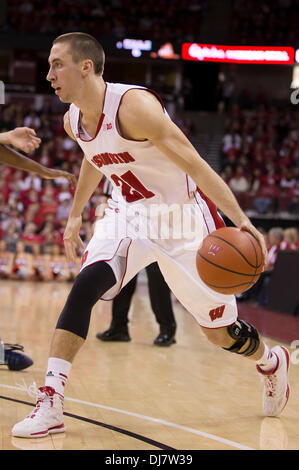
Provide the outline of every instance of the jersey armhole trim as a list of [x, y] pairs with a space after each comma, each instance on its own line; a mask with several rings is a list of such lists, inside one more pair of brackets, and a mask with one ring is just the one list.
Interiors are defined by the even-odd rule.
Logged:
[[165, 111], [165, 107], [162, 99], [158, 93], [151, 89], [147, 88], [142, 88], [132, 87], [125, 91], [121, 97], [121, 98], [118, 105], [117, 111], [115, 115], [115, 127], [117, 132], [120, 137], [126, 141], [131, 142], [143, 144], [148, 142], [148, 139], [140, 140], [131, 139], [124, 137], [121, 133], [118, 123], [118, 114], [120, 105], [125, 94], [132, 90], [143, 90], [151, 93], [157, 98], [161, 105], [164, 113]]
[[73, 137], [74, 142], [75, 141], [77, 140], [73, 132], [70, 119], [70, 110], [67, 111], [68, 117], [68, 121], [71, 133]]

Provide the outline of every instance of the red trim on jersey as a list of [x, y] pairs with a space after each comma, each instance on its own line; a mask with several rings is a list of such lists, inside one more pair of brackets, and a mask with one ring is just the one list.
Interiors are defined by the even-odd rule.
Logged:
[[90, 142], [94, 140], [97, 136], [100, 131], [105, 115], [103, 112], [105, 104], [106, 94], [107, 89], [107, 85], [105, 82], [105, 90], [103, 103], [102, 112], [98, 122], [98, 124], [96, 132], [93, 138], [89, 139], [84, 139], [80, 137], [79, 126], [80, 120], [81, 122], [81, 118], [82, 114], [80, 109], [79, 113], [77, 127], [77, 134], [79, 139], [84, 142]]
[[121, 97], [117, 111], [115, 117], [115, 125], [117, 132], [122, 139], [133, 142], [140, 143], [147, 142], [148, 140], [149, 139], [139, 140], [138, 140], [126, 138], [121, 134], [118, 123], [118, 114], [121, 103], [123, 98], [125, 94], [132, 90], [140, 90], [147, 91], [151, 93], [157, 98], [160, 103], [162, 107], [163, 111], [165, 111], [165, 107], [162, 99], [157, 92], [148, 88], [142, 88], [132, 87], [125, 91]]
[[199, 204], [197, 200], [196, 193], [195, 194], [195, 200], [200, 209], [202, 213], [203, 218], [206, 226], [207, 232], [210, 233], [210, 229], [209, 228], [205, 217], [204, 212], [200, 204]]
[[198, 192], [200, 196], [206, 203], [208, 207], [214, 221], [216, 229], [218, 229], [226, 226], [222, 218], [219, 214], [216, 206], [201, 190], [197, 187], [196, 191]]
[[79, 139], [84, 142], [90, 142], [94, 140], [97, 136], [101, 128], [103, 120], [104, 120], [105, 115], [103, 112], [101, 115], [98, 124], [96, 132], [94, 137], [90, 139], [82, 139], [84, 138], [80, 137], [79, 128], [79, 124], [81, 117], [81, 112], [80, 110], [78, 121], [78, 134], [77, 134]]
[[166, 108], [165, 107], [163, 100], [159, 94], [154, 90], [147, 88], [145, 88], [145, 90], [150, 92], [157, 98], [161, 105], [163, 109], [164, 112]]

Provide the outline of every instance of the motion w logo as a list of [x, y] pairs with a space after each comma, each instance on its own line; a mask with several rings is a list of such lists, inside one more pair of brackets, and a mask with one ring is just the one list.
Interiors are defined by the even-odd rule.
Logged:
[[225, 305], [223, 305], [221, 306], [211, 310], [209, 313], [209, 315], [212, 321], [216, 320], [217, 318], [221, 318], [223, 315], [225, 307]]

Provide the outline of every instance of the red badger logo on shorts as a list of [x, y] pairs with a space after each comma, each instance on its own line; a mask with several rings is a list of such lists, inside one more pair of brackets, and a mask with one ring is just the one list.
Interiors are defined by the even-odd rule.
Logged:
[[216, 320], [217, 318], [221, 318], [224, 312], [225, 306], [226, 305], [223, 305], [221, 306], [211, 310], [209, 313], [209, 315], [212, 321]]

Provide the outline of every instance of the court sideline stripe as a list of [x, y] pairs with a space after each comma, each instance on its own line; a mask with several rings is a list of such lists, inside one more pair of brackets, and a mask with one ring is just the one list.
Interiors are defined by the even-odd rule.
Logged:
[[[172, 447], [166, 445], [146, 437], [118, 427], [104, 423], [88, 418], [73, 414], [68, 412], [64, 412], [63, 414], [68, 417], [72, 418], [92, 424], [103, 427], [107, 429], [121, 433], [136, 439], [147, 443], [160, 449], [165, 450], [177, 450]], [[0, 395], [0, 399], [2, 399], [31, 406], [34, 408], [35, 404], [21, 400], [16, 399]]]
[[[166, 426], [175, 428], [213, 440], [241, 450], [254, 450], [249, 447], [233, 441], [218, 436], [181, 425], [163, 420], [132, 412], [111, 407], [77, 399], [65, 397], [65, 401], [66, 400], [82, 404], [107, 410], [112, 411], [145, 420], [165, 425]], [[12, 389], [20, 391], [25, 391], [19, 387], [15, 386], [11, 386], [4, 384], [0, 383], [0, 387]]]

